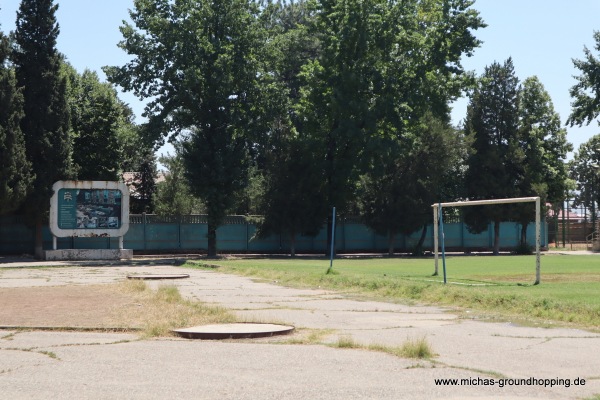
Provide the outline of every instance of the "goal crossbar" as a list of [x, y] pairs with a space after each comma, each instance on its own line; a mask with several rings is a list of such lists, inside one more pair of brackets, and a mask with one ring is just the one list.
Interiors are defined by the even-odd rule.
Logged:
[[[536, 240], [536, 278], [534, 284], [536, 285], [540, 283], [540, 255], [541, 233], [541, 210], [540, 197], [522, 197], [520, 198], [494, 199], [438, 203], [432, 205], [434, 222], [434, 243], [435, 265], [435, 273], [437, 276], [438, 270], [439, 248], [439, 239], [438, 224], [442, 219], [442, 211], [443, 207], [457, 207], [483, 205], [535, 202], [536, 206], [535, 216], [536, 226], [536, 230], [535, 234]], [[445, 254], [444, 245], [442, 239], [442, 252], [444, 255], [444, 265], [445, 263]], [[442, 236], [443, 234], [443, 223], [442, 225]], [[446, 282], [446, 278], [444, 275], [444, 282]], [[444, 274], [445, 276], [445, 267]]]

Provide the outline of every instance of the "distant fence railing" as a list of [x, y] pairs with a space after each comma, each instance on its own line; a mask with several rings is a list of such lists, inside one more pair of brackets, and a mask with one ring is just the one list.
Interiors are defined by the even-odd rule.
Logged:
[[[207, 233], [207, 221], [204, 215], [166, 216], [130, 214], [130, 229], [124, 237], [124, 248], [142, 252], [193, 251], [204, 251], [208, 248]], [[257, 226], [252, 219], [241, 216], [228, 216], [217, 230], [217, 247], [219, 252], [265, 253], [285, 253], [289, 251], [290, 241], [286, 235], [272, 235], [266, 238], [256, 238]], [[336, 248], [338, 252], [370, 252], [379, 253], [388, 251], [388, 238], [375, 233], [356, 217], [338, 218], [336, 225]], [[19, 216], [2, 216], [0, 220], [0, 254], [32, 254], [34, 247], [34, 230], [26, 225], [23, 218]], [[463, 222], [444, 223], [445, 245], [448, 250], [466, 251], [487, 250], [493, 248], [493, 230], [491, 224], [485, 232], [478, 234], [469, 233]], [[62, 249], [70, 248], [79, 249], [118, 248], [119, 244], [118, 238], [97, 237], [93, 238], [68, 237], [57, 239], [57, 248]], [[297, 236], [295, 242], [296, 252], [317, 253], [326, 253], [327, 230], [323, 228], [316, 236]], [[502, 222], [500, 229], [500, 248], [505, 249], [514, 249], [520, 244], [520, 225], [513, 222]], [[413, 250], [419, 241], [421, 234], [420, 230], [410, 235], [397, 234], [394, 241], [395, 252], [408, 252]], [[429, 224], [423, 246], [424, 250], [431, 250], [433, 245], [433, 229]], [[46, 226], [43, 231], [44, 249], [52, 249], [52, 235]], [[531, 246], [535, 243], [535, 229], [533, 223], [528, 228], [527, 240]], [[547, 247], [547, 225], [542, 223], [542, 247]]]

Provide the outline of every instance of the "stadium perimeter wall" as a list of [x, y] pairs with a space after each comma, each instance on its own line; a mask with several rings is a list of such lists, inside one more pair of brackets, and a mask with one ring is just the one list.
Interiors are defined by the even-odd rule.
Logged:
[[[124, 248], [140, 252], [201, 252], [207, 250], [207, 225], [205, 215], [191, 215], [179, 217], [161, 217], [154, 215], [130, 215], [130, 227], [124, 238]], [[229, 216], [217, 231], [217, 247], [220, 252], [229, 253], [287, 253], [289, 249], [289, 237], [275, 235], [262, 239], [255, 237], [257, 226], [244, 216]], [[376, 234], [356, 218], [339, 218], [336, 223], [336, 252], [365, 252], [382, 253], [388, 250], [388, 237]], [[0, 254], [32, 254], [34, 247], [34, 230], [26, 225], [22, 217], [16, 216], [0, 216]], [[444, 223], [445, 243], [447, 251], [483, 251], [493, 249], [493, 229], [491, 223], [486, 231], [479, 234], [469, 233], [464, 223], [460, 222]], [[118, 238], [99, 237], [91, 238], [69, 237], [57, 239], [57, 249], [118, 249]], [[314, 237], [301, 236], [296, 237], [296, 253], [325, 253], [327, 235], [324, 227], [319, 234]], [[510, 250], [518, 247], [520, 235], [520, 225], [513, 222], [502, 222], [500, 232], [500, 249]], [[396, 252], [410, 252], [417, 244], [421, 235], [420, 230], [410, 235], [398, 234], [393, 245]], [[423, 250], [431, 250], [433, 245], [433, 228], [429, 225], [423, 246]], [[44, 250], [52, 249], [52, 236], [48, 227], [44, 227]], [[528, 243], [533, 246], [535, 242], [535, 223], [528, 226], [527, 237]], [[547, 225], [544, 220], [542, 224], [542, 247], [547, 247], [548, 240]]]

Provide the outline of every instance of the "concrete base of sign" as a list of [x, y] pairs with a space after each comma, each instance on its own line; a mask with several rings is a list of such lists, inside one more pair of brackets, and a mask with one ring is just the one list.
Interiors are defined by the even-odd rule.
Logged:
[[45, 251], [45, 259], [48, 261], [74, 261], [97, 260], [110, 260], [133, 259], [133, 250], [129, 249], [61, 249], [59, 250], [49, 250]]

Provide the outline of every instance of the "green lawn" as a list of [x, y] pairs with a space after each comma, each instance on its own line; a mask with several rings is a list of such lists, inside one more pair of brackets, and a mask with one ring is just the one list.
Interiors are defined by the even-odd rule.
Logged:
[[[434, 263], [432, 258], [359, 258], [334, 260], [333, 273], [325, 274], [330, 264], [326, 259], [285, 258], [220, 260], [209, 262], [220, 267], [221, 271], [274, 280], [281, 284], [299, 287], [317, 287], [335, 289], [355, 294], [366, 295], [391, 301], [414, 301], [422, 303], [452, 306], [478, 311], [479, 316], [517, 320], [521, 322], [550, 324], [558, 322], [600, 331], [600, 256], [575, 256], [543, 255], [541, 261], [541, 285], [532, 285], [535, 279], [535, 256], [462, 256], [446, 257], [448, 284], [443, 284], [441, 258], [439, 262], [439, 276], [433, 276]], [[202, 266], [191, 261], [187, 266]]]

